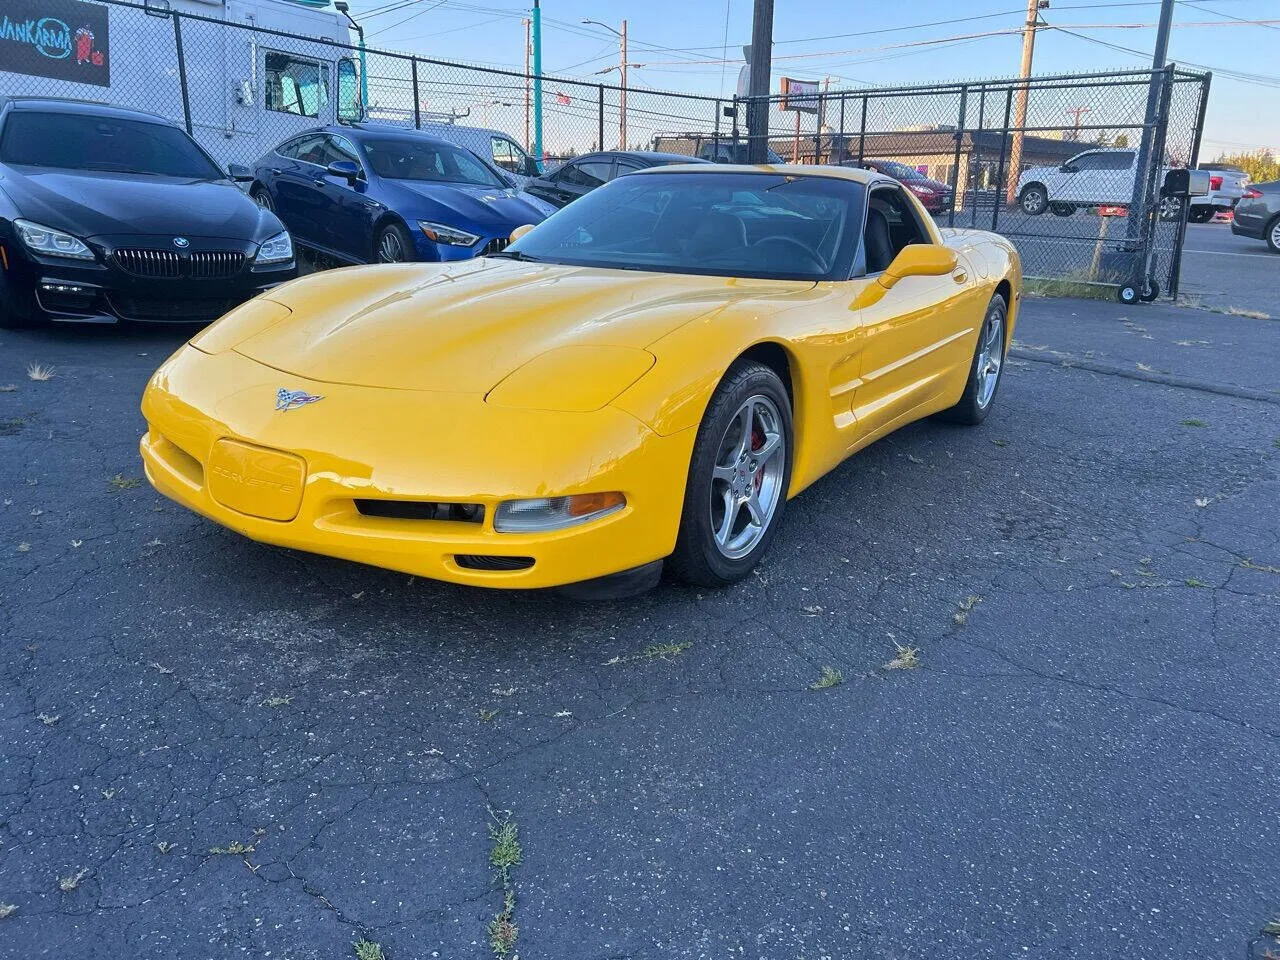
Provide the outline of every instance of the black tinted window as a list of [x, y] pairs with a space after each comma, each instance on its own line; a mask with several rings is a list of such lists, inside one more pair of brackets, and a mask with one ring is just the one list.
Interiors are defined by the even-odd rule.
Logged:
[[361, 148], [373, 172], [382, 178], [459, 183], [490, 187], [506, 187], [505, 183], [469, 151], [441, 141], [388, 138], [362, 140]]
[[84, 170], [139, 173], [195, 179], [213, 179], [225, 176], [182, 130], [162, 123], [98, 117], [79, 114], [14, 111], [9, 114], [0, 143], [0, 161], [13, 164]]

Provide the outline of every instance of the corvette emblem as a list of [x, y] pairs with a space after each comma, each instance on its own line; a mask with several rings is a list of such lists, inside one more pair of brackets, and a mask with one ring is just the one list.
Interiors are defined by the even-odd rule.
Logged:
[[323, 396], [309, 394], [304, 391], [281, 388], [277, 391], [275, 409], [279, 411], [286, 411], [307, 405], [322, 400]]
[[179, 248], [186, 248], [189, 246], [189, 242], [187, 238], [178, 236], [173, 238], [173, 244]]

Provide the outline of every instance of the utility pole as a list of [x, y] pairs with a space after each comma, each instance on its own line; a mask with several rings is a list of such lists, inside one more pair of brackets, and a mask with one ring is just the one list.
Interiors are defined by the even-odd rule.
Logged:
[[[1159, 119], [1160, 104], [1165, 78], [1164, 70], [1173, 16], [1174, 0], [1163, 0], [1159, 18], [1145, 113], [1144, 126], [1141, 132], [1135, 167], [1135, 174], [1126, 231], [1128, 239], [1136, 239], [1141, 221], [1152, 213], [1145, 205], [1151, 163], [1153, 162], [1152, 149], [1156, 136], [1155, 127]], [[1145, 285], [1146, 279], [1145, 274], [1140, 280]]]
[[531, 148], [530, 134], [531, 130], [531, 59], [532, 53], [531, 30], [531, 22], [530, 18], [523, 18], [522, 23], [525, 30], [525, 53], [524, 104], [525, 108], [524, 125], [524, 137], [523, 146], [527, 153]]
[[[1024, 133], [1028, 104], [1029, 87], [1025, 84], [1018, 87], [1009, 164], [1009, 177], [1006, 189], [1006, 202], [1010, 204], [1016, 202], [1017, 185], [1021, 172]], [[1036, 31], [1039, 25], [1039, 10], [1049, 6], [1049, 0], [1028, 0], [1026, 20], [1023, 31], [1023, 41], [1020, 77], [1025, 81], [1031, 74]]]
[[1078, 106], [1066, 108], [1064, 112], [1074, 117], [1072, 140], [1078, 141], [1082, 115], [1089, 112], [1092, 112], [1092, 108], [1087, 106]]
[[774, 0], [754, 0], [748, 109], [748, 161], [754, 164], [763, 164], [767, 161], [769, 108], [768, 99], [771, 76], [771, 53], [773, 28]]
[[620, 94], [620, 131], [619, 150], [625, 151], [627, 147], [627, 96], [628, 78], [627, 74], [628, 62], [627, 39], [627, 20], [623, 19], [621, 23], [620, 40], [621, 55], [620, 64], [621, 87]]
[[533, 57], [534, 78], [533, 83], [534, 115], [534, 158], [540, 172], [543, 168], [543, 113], [542, 98], [541, 33], [540, 0], [533, 0], [532, 23]]

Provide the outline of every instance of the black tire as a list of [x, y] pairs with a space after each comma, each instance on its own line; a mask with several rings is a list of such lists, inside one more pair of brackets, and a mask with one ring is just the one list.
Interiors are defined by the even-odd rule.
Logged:
[[1049, 206], [1053, 214], [1060, 217], [1068, 217], [1072, 215], [1076, 212], [1076, 205], [1068, 203], [1055, 202]]
[[1139, 297], [1138, 286], [1134, 283], [1126, 283], [1119, 286], [1117, 290], [1117, 299], [1124, 304], [1130, 305], [1138, 302]]
[[1139, 295], [1139, 300], [1143, 302], [1151, 302], [1157, 299], [1160, 295], [1161, 289], [1158, 283], [1155, 279], [1148, 280], [1148, 288], [1147, 292]]
[[1280, 215], [1277, 215], [1265, 226], [1263, 235], [1268, 247], [1272, 253], [1280, 254]]
[[412, 240], [407, 229], [399, 223], [392, 222], [385, 225], [380, 229], [375, 241], [373, 263], [394, 263], [407, 262], [415, 259]]
[[1029, 184], [1021, 192], [1018, 197], [1018, 204], [1023, 213], [1030, 216], [1037, 216], [1043, 214], [1049, 207], [1049, 201], [1046, 188], [1040, 184]]
[[45, 325], [48, 321], [40, 317], [34, 317], [23, 315], [17, 308], [13, 302], [13, 294], [5, 286], [3, 279], [0, 279], [0, 329], [26, 329]]
[[1188, 221], [1192, 223], [1201, 224], [1211, 222], [1217, 211], [1212, 207], [1194, 206], [1189, 209]]
[[250, 197], [261, 207], [270, 212], [275, 212], [274, 202], [268, 190], [260, 184], [255, 184], [250, 191]]
[[[983, 422], [993, 406], [1002, 380], [1008, 341], [1007, 320], [1008, 306], [1003, 294], [997, 293], [992, 298], [984, 315], [984, 322], [979, 331], [965, 389], [958, 403], [940, 413], [939, 418], [955, 423], [966, 425], [976, 425]], [[999, 351], [994, 385], [983, 401], [983, 392], [979, 370], [979, 363], [983, 353], [983, 347], [993, 323], [998, 324]]]
[[[732, 366], [719, 385], [706, 410], [699, 427], [691, 460], [676, 547], [667, 562], [667, 568], [676, 578], [695, 586], [722, 587], [740, 581], [750, 573], [767, 550], [781, 522], [786, 505], [793, 453], [793, 426], [790, 400], [783, 382], [773, 370], [757, 362], [739, 361]], [[779, 493], [761, 534], [745, 555], [735, 558], [727, 557], [717, 543], [712, 524], [714, 495], [717, 481], [712, 478], [725, 441], [733, 428], [738, 415], [753, 398], [766, 398], [778, 416], [777, 428], [781, 435], [784, 462], [782, 467]]]

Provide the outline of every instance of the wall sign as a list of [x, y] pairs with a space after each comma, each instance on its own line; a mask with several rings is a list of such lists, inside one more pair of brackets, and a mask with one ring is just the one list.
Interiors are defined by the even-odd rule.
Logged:
[[110, 87], [109, 26], [108, 9], [104, 6], [79, 0], [5, 0], [0, 6], [0, 71]]

